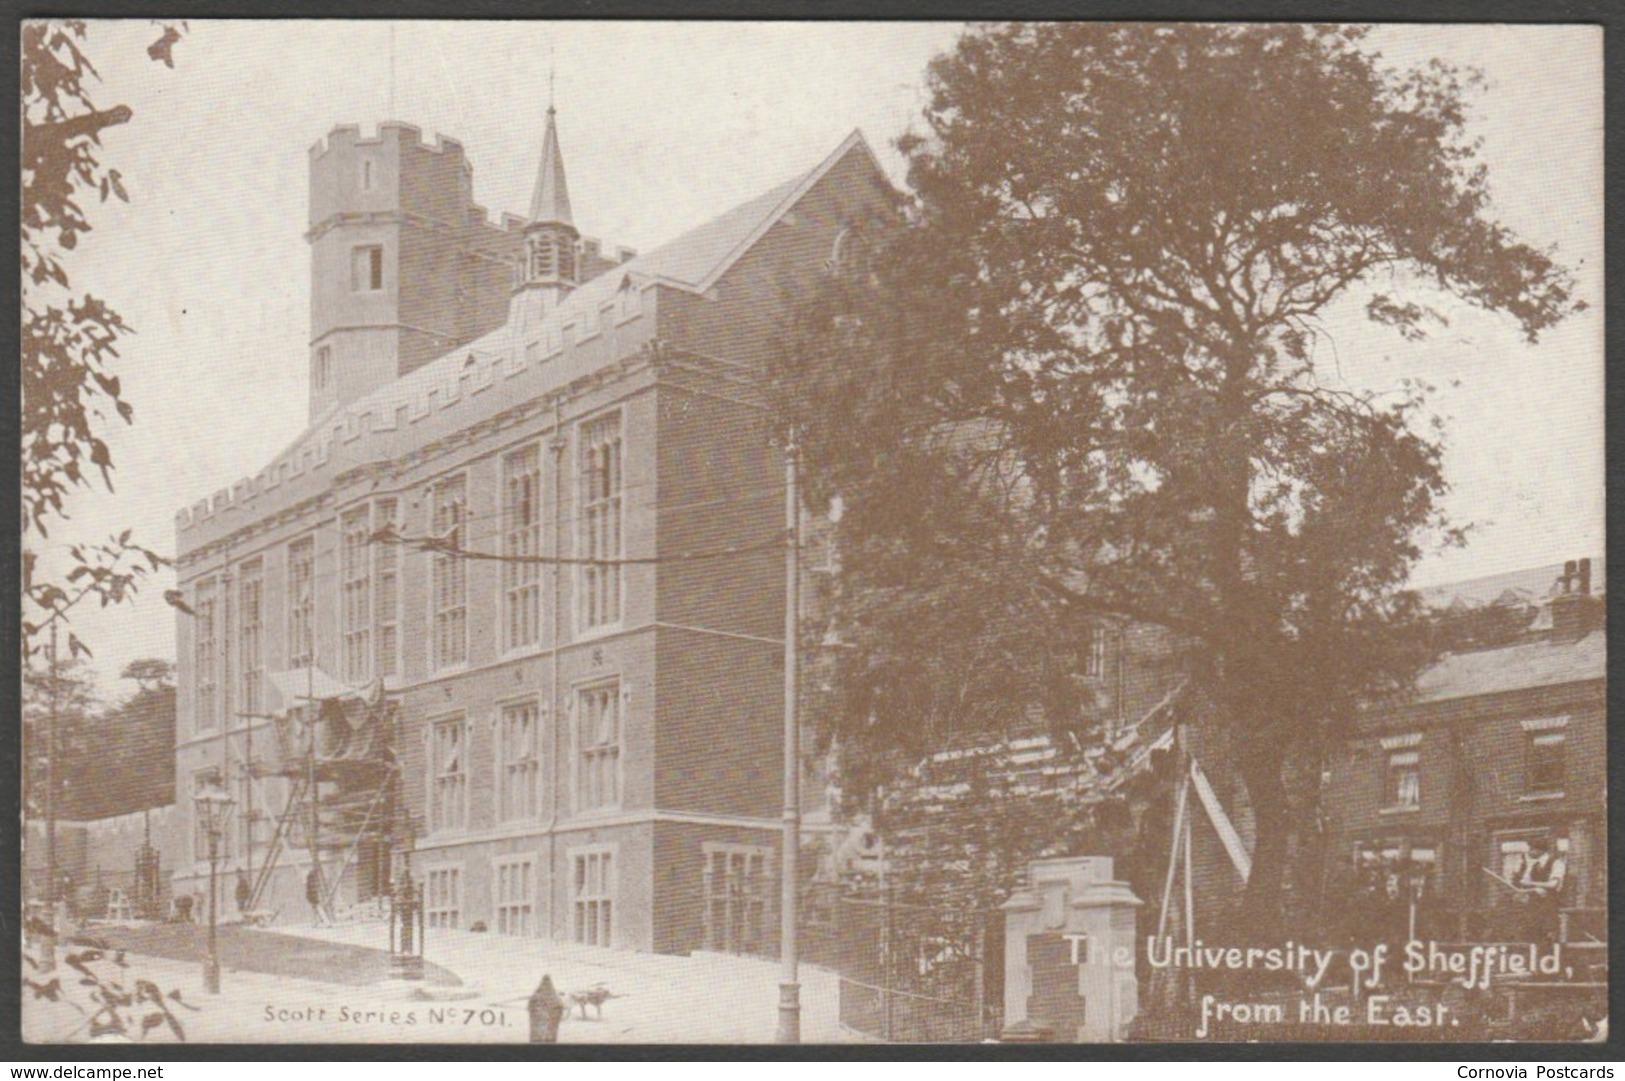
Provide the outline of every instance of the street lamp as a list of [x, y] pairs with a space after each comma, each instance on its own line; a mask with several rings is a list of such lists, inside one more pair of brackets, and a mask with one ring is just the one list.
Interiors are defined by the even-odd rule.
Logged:
[[786, 485], [786, 595], [784, 641], [783, 791], [783, 833], [781, 879], [781, 973], [778, 1023], [776, 1035], [777, 1043], [800, 1044], [800, 999], [798, 926], [799, 920], [799, 874], [798, 861], [801, 829], [800, 756], [798, 705], [799, 687], [798, 676], [800, 617], [800, 505], [797, 448], [793, 432], [784, 449]]
[[217, 915], [218, 901], [217, 876], [220, 841], [226, 821], [235, 802], [217, 781], [198, 792], [194, 799], [198, 821], [205, 831], [208, 839], [209, 865], [209, 918], [207, 952], [204, 959], [204, 976], [206, 992], [217, 995], [220, 990], [220, 969], [217, 945]]

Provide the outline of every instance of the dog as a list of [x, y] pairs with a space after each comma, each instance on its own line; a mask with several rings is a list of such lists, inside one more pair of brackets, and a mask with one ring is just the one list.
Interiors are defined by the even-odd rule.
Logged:
[[565, 995], [567, 1006], [578, 1007], [582, 1019], [587, 1019], [587, 1007], [592, 1005], [598, 1019], [602, 1019], [602, 1004], [612, 998], [621, 997], [611, 992], [605, 985], [600, 983], [589, 990], [570, 992]]

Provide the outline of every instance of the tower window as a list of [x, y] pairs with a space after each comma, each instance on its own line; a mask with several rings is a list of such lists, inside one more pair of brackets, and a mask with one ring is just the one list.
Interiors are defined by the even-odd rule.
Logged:
[[360, 181], [359, 185], [362, 191], [371, 191], [373, 187], [373, 161], [369, 158], [363, 158], [360, 163]]
[[330, 346], [321, 346], [317, 352], [314, 376], [315, 385], [317, 389], [323, 389], [329, 384], [331, 377], [331, 363], [332, 359]]
[[380, 291], [383, 287], [383, 248], [378, 245], [354, 247], [352, 255], [352, 290], [357, 292], [368, 291]]

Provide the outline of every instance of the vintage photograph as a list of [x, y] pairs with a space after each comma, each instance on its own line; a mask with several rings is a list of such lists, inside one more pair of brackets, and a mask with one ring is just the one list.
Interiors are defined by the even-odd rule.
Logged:
[[1163, 23], [792, 23], [40, 20], [21, 25], [22, 1037], [28, 1044], [1130, 1044], [1607, 1040], [1602, 28], [1584, 25]]

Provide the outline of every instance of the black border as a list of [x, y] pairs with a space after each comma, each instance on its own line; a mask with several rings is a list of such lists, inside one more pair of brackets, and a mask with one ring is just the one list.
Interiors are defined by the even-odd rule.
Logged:
[[[171, 0], [159, 6], [126, 0], [35, 2], [11, 3], [0, 59], [16, 87], [21, 19], [51, 17], [389, 19], [462, 21], [504, 19], [637, 19], [825, 21], [844, 20], [893, 21], [1013, 19], [1302, 21], [1424, 23], [1586, 23], [1605, 28], [1605, 211], [1620, 212], [1622, 128], [1614, 119], [1625, 113], [1625, 6], [1605, 0], [1550, 0], [1538, 5], [1509, 0], [1097, 0], [1091, 2], [952, 0], [822, 0], [814, 6], [787, 0], [700, 0], [689, 4], [636, 0], [587, 0], [526, 4], [519, 0], [464, 0], [453, 16], [435, 0], [294, 0]], [[239, 1044], [31, 1046], [20, 1042], [20, 953], [5, 949], [0, 961], [0, 1057], [18, 1061], [210, 1062], [215, 1061], [786, 1061], [1263, 1061], [1346, 1060], [1581, 1064], [1625, 1058], [1625, 1036], [1597, 1044], [1392, 1043], [1015, 1045], [639, 1045]], [[7, 917], [20, 911], [20, 869], [20, 725], [0, 750], [0, 935], [17, 934]], [[1616, 213], [1605, 214], [1605, 357], [1611, 358], [1625, 340], [1625, 307], [1617, 283], [1625, 281], [1625, 227]], [[20, 601], [15, 587], [0, 587], [0, 718], [20, 717]], [[0, 504], [0, 582], [20, 582], [19, 461], [0, 453], [0, 487], [9, 497]], [[1620, 387], [1606, 381], [1606, 474], [1610, 489], [1625, 481], [1621, 452]], [[1625, 798], [1614, 799], [1609, 813], [1611, 902], [1625, 899]], [[19, 416], [19, 369], [0, 365], [0, 426], [11, 428]], [[1625, 739], [1614, 733], [1608, 751], [1609, 793], [1625, 793]], [[1610, 972], [1618, 972], [1625, 947], [1621, 916], [1625, 903], [1610, 903]], [[1610, 499], [1606, 517], [1610, 563], [1623, 567], [1617, 548], [1625, 513]], [[1621, 657], [1610, 647], [1607, 704], [1610, 718], [1620, 703]], [[21, 119], [12, 113], [5, 122], [0, 149], [16, 161]], [[0, 312], [6, 342], [17, 345], [19, 304]], [[5, 219], [16, 229], [19, 191], [8, 183], [3, 190]], [[1609, 597], [1609, 626], [1618, 626], [1623, 601], [1617, 591]], [[1622, 999], [1620, 981], [1610, 980], [1611, 1015]]]

